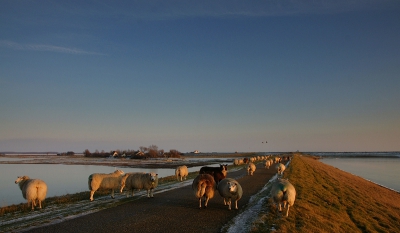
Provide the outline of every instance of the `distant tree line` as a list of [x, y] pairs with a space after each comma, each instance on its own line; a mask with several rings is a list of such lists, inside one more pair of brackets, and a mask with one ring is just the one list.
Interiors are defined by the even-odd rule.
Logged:
[[85, 157], [98, 157], [103, 158], [113, 156], [113, 157], [124, 158], [138, 159], [157, 158], [179, 158], [183, 154], [177, 150], [173, 149], [172, 149], [168, 152], [166, 152], [162, 149], [158, 149], [158, 146], [154, 145], [151, 145], [147, 147], [141, 146], [140, 145], [139, 150], [113, 150], [109, 152], [94, 150], [96, 151], [92, 153], [87, 148], [83, 153]]

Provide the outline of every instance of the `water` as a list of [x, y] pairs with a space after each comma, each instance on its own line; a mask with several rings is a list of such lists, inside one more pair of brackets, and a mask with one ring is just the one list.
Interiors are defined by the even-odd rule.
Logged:
[[342, 170], [350, 173], [364, 178], [373, 182], [397, 191], [400, 192], [400, 158], [348, 158], [343, 157], [339, 158], [326, 158], [319, 160], [322, 162]]
[[[175, 169], [145, 168], [132, 168], [89, 165], [73, 165], [51, 164], [0, 164], [0, 207], [8, 206], [14, 204], [24, 203], [27, 201], [22, 197], [22, 193], [15, 181], [18, 176], [28, 175], [31, 178], [35, 178], [44, 180], [48, 187], [47, 197], [59, 196], [63, 195], [76, 193], [84, 191], [88, 191], [88, 184], [87, 180], [90, 174], [97, 173], [111, 173], [118, 169], [122, 169], [125, 173], [132, 172], [153, 172], [157, 173], [159, 178], [168, 176], [175, 175]], [[189, 172], [198, 171], [201, 167], [193, 167], [188, 168]], [[2, 161], [10, 161], [16, 159], [2, 159]]]

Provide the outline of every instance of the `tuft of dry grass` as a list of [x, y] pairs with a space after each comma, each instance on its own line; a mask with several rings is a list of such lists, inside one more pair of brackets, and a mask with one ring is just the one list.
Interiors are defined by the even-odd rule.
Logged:
[[278, 232], [398, 232], [400, 229], [400, 193], [388, 189], [346, 172], [340, 170], [316, 160], [312, 157], [295, 155], [290, 165], [285, 172], [284, 177], [289, 179], [291, 183], [295, 186], [297, 194], [294, 206], [290, 208], [289, 216], [287, 218], [277, 213], [276, 209], [271, 202], [265, 203], [265, 208], [260, 214], [259, 218], [254, 224], [252, 232], [270, 232], [272, 228]]

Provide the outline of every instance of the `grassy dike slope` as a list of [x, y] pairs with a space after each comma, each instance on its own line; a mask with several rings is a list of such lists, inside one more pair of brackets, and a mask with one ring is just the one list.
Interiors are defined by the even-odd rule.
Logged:
[[380, 186], [364, 179], [322, 163], [310, 156], [295, 155], [284, 175], [295, 187], [297, 192], [296, 199], [294, 206], [290, 208], [289, 217], [285, 218], [281, 214], [277, 214], [276, 209], [272, 204], [270, 199], [266, 204], [267, 208], [260, 214], [260, 218], [255, 222], [252, 232], [269, 232], [273, 226], [277, 232], [400, 232], [400, 194], [396, 192]]

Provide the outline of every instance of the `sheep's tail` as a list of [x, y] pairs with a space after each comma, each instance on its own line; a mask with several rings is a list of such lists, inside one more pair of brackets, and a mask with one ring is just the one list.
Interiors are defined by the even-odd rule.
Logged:
[[199, 198], [203, 196], [204, 196], [206, 189], [207, 185], [207, 181], [203, 180], [200, 180], [198, 183], [197, 188], [197, 192], [196, 194], [198, 198], [199, 196]]

